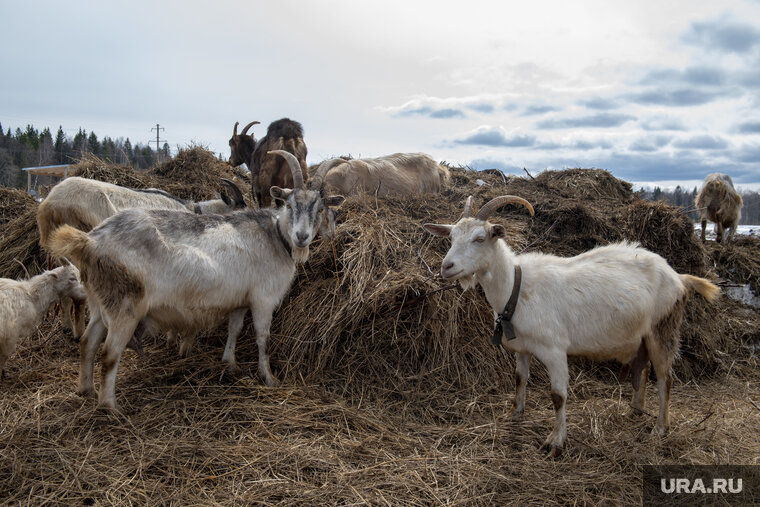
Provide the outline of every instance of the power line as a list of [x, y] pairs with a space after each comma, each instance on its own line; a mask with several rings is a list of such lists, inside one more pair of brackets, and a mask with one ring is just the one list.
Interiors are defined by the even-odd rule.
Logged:
[[[151, 128], [151, 131], [155, 130], [156, 132], [156, 149], [157, 157], [156, 161], [159, 162], [160, 160], [160, 153], [161, 155], [160, 144], [161, 140], [160, 139], [160, 131], [165, 130], [165, 128], [159, 126], [161, 125], [157, 123], [155, 128]], [[163, 140], [164, 143], [166, 143], [166, 140]]]

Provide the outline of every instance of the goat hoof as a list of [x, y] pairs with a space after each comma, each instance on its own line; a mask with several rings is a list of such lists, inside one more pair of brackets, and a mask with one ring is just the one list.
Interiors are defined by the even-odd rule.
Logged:
[[507, 418], [512, 421], [516, 421], [520, 420], [523, 414], [523, 410], [518, 410], [513, 406], [514, 407], [510, 408], [506, 414]]
[[236, 363], [227, 363], [224, 368], [225, 369], [225, 373], [235, 376], [239, 376], [241, 374], [242, 370]]
[[542, 450], [551, 458], [557, 458], [562, 454], [563, 450], [563, 446], [558, 446], [547, 442], [542, 446]]
[[272, 377], [271, 377], [266, 379], [265, 378], [265, 382], [268, 387], [280, 387], [280, 383], [276, 378]]
[[81, 397], [86, 398], [93, 398], [95, 394], [93, 390], [90, 388], [86, 388], [88, 389], [77, 389], [76, 393]]
[[667, 428], [663, 426], [657, 425], [653, 428], [652, 434], [658, 437], [663, 437], [665, 436], [667, 432]]

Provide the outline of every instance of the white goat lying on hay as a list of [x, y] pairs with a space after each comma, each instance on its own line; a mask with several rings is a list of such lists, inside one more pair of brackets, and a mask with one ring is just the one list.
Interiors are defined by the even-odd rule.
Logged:
[[0, 371], [2, 371], [7, 360], [15, 351], [18, 340], [29, 336], [36, 330], [50, 306], [64, 296], [78, 300], [84, 300], [86, 296], [79, 281], [77, 269], [73, 266], [69, 265], [45, 272], [26, 281], [18, 281], [4, 278], [0, 278]]
[[[521, 197], [502, 196], [489, 201], [473, 218], [472, 213], [472, 197], [468, 198], [462, 219], [455, 225], [424, 224], [425, 229], [434, 235], [451, 237], [452, 245], [442, 263], [442, 278], [463, 281], [463, 286], [481, 285], [496, 317], [498, 336], [495, 342], [501, 343], [500, 325], [507, 329], [505, 347], [517, 353], [516, 378], [516, 394], [510, 416], [517, 419], [523, 412], [531, 356], [535, 355], [547, 368], [551, 382], [552, 399], [556, 415], [555, 425], [544, 446], [554, 457], [560, 453], [566, 441], [565, 405], [568, 385], [568, 355], [581, 356], [597, 360], [617, 360], [632, 367], [634, 388], [633, 407], [643, 411], [650, 358], [657, 376], [660, 407], [655, 432], [663, 436], [669, 424], [668, 404], [672, 380], [671, 367], [679, 348], [679, 331], [686, 299], [693, 288], [711, 302], [719, 295], [719, 288], [703, 278], [676, 273], [662, 257], [635, 244], [624, 242], [600, 247], [571, 258], [535, 253], [516, 255], [505, 242], [506, 230], [503, 225], [488, 223], [487, 218], [500, 206], [510, 203], [521, 203], [533, 214], [533, 207]], [[512, 315], [505, 309], [509, 299]]]

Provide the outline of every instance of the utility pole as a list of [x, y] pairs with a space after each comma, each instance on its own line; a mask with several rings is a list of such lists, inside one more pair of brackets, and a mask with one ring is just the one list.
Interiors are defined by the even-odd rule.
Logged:
[[[151, 131], [155, 130], [156, 132], [156, 141], [155, 139], [156, 145], [156, 162], [158, 163], [160, 160], [160, 131], [166, 130], [157, 123], [155, 128], [151, 128]], [[162, 141], [165, 143], [166, 141], [167, 140]]]

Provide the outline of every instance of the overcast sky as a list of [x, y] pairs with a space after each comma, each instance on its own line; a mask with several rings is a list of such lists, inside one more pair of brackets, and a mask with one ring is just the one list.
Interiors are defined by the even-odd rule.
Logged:
[[3, 128], [61, 126], [72, 137], [80, 127], [102, 136], [129, 137], [133, 144], [156, 138], [150, 129], [160, 122], [172, 150], [195, 142], [228, 156], [228, 142], [234, 122], [262, 121], [253, 128], [257, 138], [265, 134], [267, 123], [287, 116], [303, 123], [310, 164], [334, 155], [377, 156], [400, 151], [424, 151], [437, 159], [478, 168], [499, 167], [510, 174], [571, 167], [601, 167], [630, 182], [697, 185], [709, 172], [728, 172], [739, 186], [760, 187], [760, 0], [514, 1], [252, 1], [34, 1], [0, 0], [0, 30], [4, 44], [0, 56], [0, 118]]

